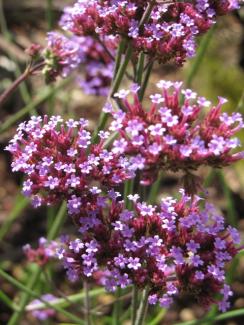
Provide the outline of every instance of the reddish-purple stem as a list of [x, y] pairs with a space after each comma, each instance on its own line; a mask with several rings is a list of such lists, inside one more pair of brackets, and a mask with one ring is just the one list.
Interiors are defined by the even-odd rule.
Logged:
[[0, 108], [3, 104], [12, 93], [18, 88], [20, 84], [24, 81], [36, 71], [43, 67], [44, 63], [45, 62], [42, 62], [31, 68], [32, 67], [27, 67], [27, 69], [12, 83], [10, 87], [3, 92], [0, 96]]

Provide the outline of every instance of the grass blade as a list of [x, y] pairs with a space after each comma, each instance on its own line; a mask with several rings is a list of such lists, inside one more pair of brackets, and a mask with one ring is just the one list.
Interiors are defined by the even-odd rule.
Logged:
[[15, 311], [18, 311], [18, 306], [12, 302], [12, 301], [1, 289], [0, 292], [0, 300], [11, 309]]
[[[25, 287], [28, 290], [24, 290], [25, 292], [21, 295], [19, 305], [20, 306], [19, 311], [16, 311], [12, 316], [8, 323], [8, 325], [14, 325], [19, 324], [20, 321], [24, 312], [25, 307], [27, 304], [31, 295], [30, 292], [34, 292], [33, 289], [35, 286], [40, 280], [42, 269], [39, 267], [35, 269], [30, 278], [29, 281]], [[54, 239], [57, 235], [61, 226], [62, 226], [66, 216], [66, 204], [62, 203], [58, 213], [50, 230], [48, 233], [47, 238], [50, 240]]]
[[199, 45], [196, 56], [195, 57], [192, 62], [191, 68], [185, 82], [186, 86], [187, 87], [191, 87], [193, 80], [197, 74], [201, 65], [209, 45], [212, 38], [216, 29], [216, 23], [209, 31], [205, 36], [203, 36]]
[[0, 127], [0, 134], [6, 131], [13, 125], [23, 117], [30, 112], [36, 107], [43, 103], [45, 101], [51, 96], [60, 90], [65, 85], [71, 80], [69, 79], [65, 79], [58, 84], [53, 87], [48, 86], [43, 89], [40, 95], [39, 95], [23, 108], [14, 114], [12, 115], [4, 122], [2, 124]]
[[11, 227], [13, 223], [27, 206], [29, 203], [29, 199], [19, 194], [16, 199], [15, 202], [14, 206], [12, 210], [5, 220], [1, 226], [0, 231], [0, 241], [2, 241], [8, 232]]
[[[0, 276], [16, 287], [21, 290], [27, 295], [38, 299], [43, 302], [44, 305], [55, 310], [58, 312], [62, 313], [64, 315], [68, 318], [69, 318], [77, 324], [81, 324], [83, 325], [84, 323], [83, 321], [71, 313], [65, 310], [61, 307], [57, 305], [53, 305], [47, 301], [46, 301], [39, 297], [40, 296], [28, 287], [21, 283], [4, 271], [5, 270], [0, 269]], [[16, 324], [20, 324], [17, 320]], [[8, 324], [12, 323], [11, 319], [10, 322]]]

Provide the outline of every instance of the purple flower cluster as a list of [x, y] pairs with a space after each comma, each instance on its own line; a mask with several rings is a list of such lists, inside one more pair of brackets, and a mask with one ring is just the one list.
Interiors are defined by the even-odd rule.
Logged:
[[83, 76], [78, 78], [78, 83], [84, 91], [85, 93], [89, 94], [105, 96], [108, 94], [109, 87], [112, 79], [114, 66], [113, 58], [115, 54], [115, 49], [118, 42], [116, 37], [105, 37], [99, 42], [98, 40], [91, 37], [78, 37], [76, 36], [68, 37], [56, 32], [49, 32], [47, 39], [47, 45], [42, 54], [45, 64], [43, 70], [47, 83], [53, 81], [59, 76], [66, 77], [75, 70], [83, 70]]
[[[28, 304], [27, 309], [29, 311], [31, 311], [32, 316], [35, 318], [40, 321], [44, 321], [55, 316], [56, 315], [56, 311], [50, 308], [43, 309], [39, 310], [35, 310], [35, 306], [42, 303], [42, 301], [38, 299], [35, 299]], [[46, 302], [52, 302], [58, 298], [51, 294], [45, 294], [41, 296], [41, 299], [45, 301]]]
[[[205, 203], [204, 207], [200, 198], [187, 196], [181, 189], [181, 198], [177, 200], [171, 197], [167, 197], [162, 200], [160, 206], [154, 206], [138, 201], [139, 195], [129, 195], [129, 199], [133, 201], [134, 211], [124, 210], [124, 202], [117, 199], [115, 193], [103, 197], [103, 204], [95, 208], [89, 205], [80, 207], [73, 216], [81, 234], [78, 238], [73, 239], [65, 238], [62, 245], [57, 252], [57, 257], [63, 261], [69, 280], [74, 281], [84, 278], [88, 280], [97, 279], [97, 273], [102, 274], [103, 285], [112, 292], [118, 287], [125, 288], [133, 284], [140, 288], [149, 287], [149, 303], [154, 304], [158, 303], [163, 307], [169, 307], [177, 296], [191, 295], [207, 307], [213, 303], [218, 303], [220, 310], [225, 310], [229, 305], [228, 298], [232, 294], [229, 287], [225, 282], [224, 266], [237, 252], [235, 245], [239, 243], [239, 236], [237, 230], [229, 226], [225, 228], [224, 219], [212, 205]], [[222, 298], [217, 300], [218, 293]]]
[[[120, 99], [122, 109], [114, 109], [109, 103], [104, 110], [113, 116], [109, 131], [119, 133], [108, 150], [106, 139], [110, 136], [110, 132], [103, 130], [99, 132], [99, 140], [97, 144], [92, 144], [92, 136], [87, 127], [88, 123], [84, 118], [77, 121], [70, 119], [65, 122], [60, 116], [46, 117], [34, 116], [28, 121], [20, 124], [15, 135], [6, 149], [13, 154], [12, 170], [24, 173], [26, 177], [23, 186], [23, 194], [31, 198], [34, 206], [51, 205], [63, 200], [67, 202], [68, 213], [77, 227], [80, 234], [79, 238], [70, 238], [66, 236], [59, 242], [48, 243], [42, 238], [37, 249], [32, 249], [28, 244], [24, 249], [28, 259], [44, 266], [54, 255], [63, 261], [68, 277], [72, 281], [84, 278], [100, 282], [109, 290], [114, 290], [118, 287], [124, 288], [133, 284], [140, 289], [149, 288], [149, 302], [153, 304], [158, 303], [164, 307], [170, 306], [176, 296], [191, 295], [207, 307], [213, 303], [218, 303], [220, 309], [225, 310], [229, 305], [228, 299], [231, 292], [225, 281], [224, 267], [238, 251], [235, 245], [239, 243], [238, 231], [231, 227], [225, 227], [224, 220], [212, 205], [205, 203], [204, 208], [199, 196], [187, 195], [182, 189], [180, 200], [169, 197], [163, 199], [160, 206], [155, 206], [139, 201], [139, 194], [129, 194], [128, 199], [133, 202], [133, 211], [125, 209], [125, 202], [119, 199], [120, 193], [115, 191], [116, 186], [136, 177], [136, 171], [141, 171], [141, 182], [146, 185], [154, 179], [159, 169], [184, 170], [189, 177], [189, 171], [204, 164], [215, 167], [221, 167], [241, 158], [242, 153], [232, 154], [231, 150], [239, 145], [237, 138], [231, 138], [243, 125], [242, 117], [237, 113], [230, 115], [221, 112], [221, 106], [225, 101], [221, 97], [217, 106], [211, 108], [206, 114], [202, 114], [202, 110], [211, 104], [204, 98], [199, 96], [190, 89], [181, 89], [182, 84], [178, 82], [159, 81], [160, 93], [151, 95], [151, 108], [144, 110], [137, 94], [139, 89], [137, 85], [133, 85], [130, 90], [121, 90], [113, 96]], [[131, 104], [129, 97], [130, 93], [133, 99]], [[217, 300], [216, 296], [221, 296], [222, 300]]]
[[98, 40], [91, 37], [77, 37], [77, 36], [72, 39], [77, 39], [84, 56], [81, 67], [84, 69], [82, 76], [78, 77], [78, 83], [86, 94], [96, 95], [101, 96], [107, 96], [109, 92], [109, 89], [113, 75], [114, 69], [114, 64], [115, 50], [118, 45], [118, 38], [112, 36], [108, 37], [104, 37], [100, 43]]
[[[232, 150], [240, 146], [239, 138], [233, 137], [243, 126], [243, 121], [240, 113], [235, 112], [231, 115], [221, 112], [222, 105], [227, 101], [220, 97], [217, 106], [212, 106], [210, 102], [190, 89], [182, 89], [182, 82], [161, 81], [156, 84], [160, 91], [150, 96], [151, 106], [145, 110], [138, 98], [137, 92], [138, 88], [133, 86], [131, 90], [122, 90], [115, 94], [115, 97], [120, 98], [124, 109], [115, 109], [107, 104], [104, 111], [112, 115], [113, 119], [109, 130], [119, 132], [119, 136], [112, 144], [112, 152], [124, 154], [130, 157], [130, 164], [133, 169], [142, 171], [143, 175], [141, 180], [141, 184], [150, 184], [157, 176], [159, 169], [168, 169], [173, 171], [182, 170], [186, 173], [197, 168], [202, 165], [206, 165], [214, 167], [222, 167], [242, 158], [244, 152], [232, 153]], [[132, 102], [128, 97], [132, 94]]]
[[40, 266], [42, 266], [49, 262], [49, 260], [54, 258], [55, 255], [56, 257], [56, 252], [60, 245], [55, 241], [48, 241], [46, 238], [42, 237], [39, 240], [38, 246], [36, 249], [32, 248], [29, 244], [26, 244], [23, 248], [23, 250], [29, 262], [33, 262], [39, 265]]
[[222, 0], [223, 1], [215, 0], [176, 1], [168, 1], [162, 2], [138, 0], [111, 0], [107, 1], [99, 0], [91, 0], [87, 1], [77, 1], [73, 6], [66, 9], [61, 24], [64, 29], [78, 36], [83, 36], [102, 37], [110, 35], [120, 36], [130, 40], [136, 53], [142, 51], [161, 62], [165, 62], [173, 59], [180, 64], [184, 62], [187, 57], [192, 57], [195, 52], [195, 40], [196, 36], [207, 31], [215, 22], [216, 16], [225, 14], [231, 10], [238, 7], [238, 1]]
[[73, 70], [79, 66], [83, 59], [84, 55], [79, 43], [72, 39], [68, 38], [61, 34], [56, 32], [49, 32], [47, 36], [47, 46], [43, 52], [43, 56], [45, 61], [45, 65], [43, 69], [43, 73], [47, 82], [51, 82], [56, 80], [57, 76], [61, 75], [63, 77], [67, 77]]
[[95, 199], [102, 190], [95, 186], [110, 187], [114, 187], [130, 178], [134, 177], [134, 171], [130, 168], [128, 160], [113, 152], [104, 149], [104, 143], [108, 133], [104, 132], [99, 133], [100, 139], [99, 143], [95, 145], [91, 145], [91, 135], [87, 128], [88, 121], [81, 119], [77, 121], [70, 119], [64, 123], [60, 116], [54, 116], [49, 119], [46, 115], [44, 118], [34, 116], [27, 122], [20, 123], [17, 132], [6, 149], [13, 154], [12, 171], [22, 171], [26, 176], [23, 186], [23, 194], [28, 197], [32, 197], [32, 202], [35, 207], [45, 204], [49, 205], [64, 200], [68, 200], [68, 206], [70, 210], [75, 209], [80, 203], [80, 197], [86, 197], [88, 202], [94, 195]]

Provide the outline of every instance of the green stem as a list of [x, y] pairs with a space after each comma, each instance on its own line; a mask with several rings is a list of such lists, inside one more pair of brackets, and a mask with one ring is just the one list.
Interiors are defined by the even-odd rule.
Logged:
[[143, 325], [145, 317], [146, 317], [148, 301], [148, 288], [145, 288], [143, 291], [139, 308], [134, 325]]
[[133, 193], [134, 184], [134, 180], [133, 179], [131, 180], [127, 180], [124, 185], [124, 203], [125, 207], [129, 209], [129, 211], [132, 207], [132, 203], [131, 200], [128, 199], [128, 195]]
[[89, 286], [87, 282], [88, 281], [84, 281], [83, 283], [85, 295], [84, 296], [84, 301], [85, 317], [85, 324], [87, 325], [91, 325], [90, 310], [90, 303], [89, 290]]
[[[110, 93], [108, 97], [109, 98], [113, 97], [114, 93], [117, 92], [127, 68], [128, 65], [132, 54], [132, 48], [131, 44], [129, 44], [126, 52], [124, 60], [122, 66], [120, 63], [117, 73], [115, 69], [115, 73], [114, 78], [113, 80]], [[98, 126], [94, 132], [92, 138], [92, 143], [96, 143], [98, 140], [98, 134], [100, 130], [104, 129], [105, 126], [108, 119], [108, 114], [104, 112], [103, 111], [100, 115], [99, 119]], [[120, 62], [121, 60], [122, 50], [124, 46], [125, 45], [121, 45], [121, 47], [118, 52], [117, 55], [116, 62]]]
[[132, 46], [130, 42], [127, 48], [124, 60], [122, 66], [121, 64], [117, 72], [111, 87], [111, 91], [110, 92], [109, 97], [113, 97], [114, 93], [118, 91], [120, 85], [123, 77], [125, 73], [127, 67], [129, 63], [132, 53]]
[[20, 194], [16, 197], [16, 199], [13, 208], [9, 214], [5, 219], [1, 226], [0, 231], [0, 241], [2, 241], [16, 219], [27, 206], [29, 203], [29, 199]]
[[149, 19], [154, 6], [155, 6], [156, 1], [155, 0], [151, 0], [148, 4], [146, 9], [139, 24], [139, 29], [143, 29], [144, 25]]
[[71, 80], [69, 79], [65, 79], [53, 88], [49, 86], [45, 87], [41, 94], [34, 99], [33, 99], [23, 108], [19, 111], [12, 115], [4, 122], [2, 124], [0, 127], [0, 134], [6, 131], [14, 124], [23, 117], [30, 112], [36, 107], [38, 106], [59, 90]]
[[154, 62], [152, 61], [149, 65], [146, 71], [146, 72], [143, 82], [142, 86], [139, 93], [139, 97], [140, 101], [142, 101], [145, 93], [145, 91], [147, 87], [149, 79], [153, 66]]
[[[27, 290], [23, 290], [23, 288], [18, 287], [25, 292], [21, 293], [19, 305], [19, 310], [14, 312], [12, 316], [8, 322], [7, 325], [17, 325], [19, 324], [21, 319], [24, 312], [25, 307], [28, 302], [31, 295], [33, 289], [37, 281], [38, 282], [39, 281], [41, 273], [41, 269], [38, 267], [32, 274], [29, 280], [27, 285], [23, 287]], [[15, 285], [17, 284], [12, 281], [8, 281], [12, 284]], [[2, 270], [0, 270], [0, 271], [0, 275], [2, 275], [3, 277]]]
[[102, 112], [101, 113], [99, 119], [98, 126], [94, 132], [92, 136], [91, 144], [92, 142], [92, 144], [97, 143], [97, 142], [99, 138], [98, 134], [99, 132], [99, 131], [103, 130], [105, 126], [109, 116], [108, 113]]
[[[29, 300], [30, 296], [30, 292], [34, 289], [35, 285], [40, 279], [41, 273], [42, 271], [40, 267], [39, 267], [34, 270], [34, 271], [31, 276], [28, 283], [27, 283], [26, 287], [28, 290], [28, 292], [25, 291], [21, 296], [20, 298], [19, 307], [19, 311], [17, 311], [13, 314], [8, 323], [8, 325], [14, 325], [19, 324], [21, 319], [24, 312], [25, 307], [27, 304]], [[47, 238], [48, 240], [52, 240], [57, 236], [58, 232], [64, 221], [66, 216], [66, 204], [62, 203], [58, 213], [50, 230], [48, 233]]]
[[136, 324], [135, 323], [137, 311], [138, 303], [138, 289], [134, 284], [132, 291], [132, 298], [131, 311], [131, 315], [132, 325]]
[[[129, 42], [125, 55], [123, 63], [121, 65], [121, 60], [126, 44], [127, 39], [123, 39], [121, 42], [116, 58], [116, 66], [113, 80], [108, 98], [112, 98], [113, 96], [118, 90], [122, 80], [125, 73], [133, 52], [133, 48], [132, 47], [131, 42]], [[93, 135], [92, 139], [92, 143], [96, 143], [98, 139], [98, 134], [101, 129], [103, 129], [106, 124], [109, 115], [103, 112], [100, 116], [99, 122], [98, 126]], [[154, 0], [149, 3], [147, 8], [140, 22], [139, 27], [140, 28], [142, 28], [144, 24], [149, 18], [153, 8], [155, 4]]]
[[[82, 291], [81, 293], [70, 295], [64, 298], [58, 298], [54, 300], [51, 302], [49, 303], [53, 306], [59, 306], [65, 308], [75, 303], [80, 302], [85, 298], [85, 292]], [[41, 310], [46, 308], [46, 304], [41, 302], [39, 304], [31, 305], [27, 305], [26, 308], [27, 311], [37, 310]], [[99, 289], [90, 290], [89, 293], [89, 297], [91, 298], [105, 293], [105, 289], [101, 288], [97, 288]]]
[[[67, 317], [68, 318], [69, 318], [77, 324], [81, 324], [83, 325], [84, 323], [83, 321], [71, 313], [70, 313], [59, 306], [51, 303], [43, 299], [36, 293], [27, 286], [24, 285], [11, 276], [7, 273], [1, 269], [0, 270], [0, 276], [6, 280], [14, 286], [21, 290], [30, 296], [31, 296], [40, 300], [45, 306], [53, 309], [61, 313]], [[15, 324], [20, 324], [20, 320], [19, 318]], [[11, 320], [7, 323], [10, 324], [11, 324]]]
[[115, 64], [115, 66], [114, 79], [116, 75], [121, 64], [121, 62], [122, 56], [124, 52], [126, 47], [127, 41], [126, 39], [122, 39], [122, 41], [120, 43], [116, 57]]
[[198, 71], [201, 66], [203, 60], [208, 47], [216, 29], [216, 25], [212, 28], [211, 28], [209, 32], [202, 38], [196, 55], [191, 66], [191, 68], [188, 75], [186, 79], [186, 87], [191, 87], [192, 83], [192, 82]]
[[147, 325], [156, 325], [161, 324], [161, 322], [163, 319], [166, 313], [166, 309], [161, 308], [160, 312], [157, 315], [154, 319], [150, 321]]
[[[13, 40], [13, 37], [11, 33], [9, 32], [6, 21], [3, 9], [3, 2], [4, 1], [0, 0], [0, 25], [3, 36], [10, 42], [14, 41]], [[20, 93], [24, 103], [27, 104], [31, 99], [27, 86], [25, 82], [24, 81], [21, 85], [20, 83]], [[14, 56], [10, 54], [10, 59], [15, 63], [16, 67], [14, 72], [16, 80], [21, 75], [21, 71], [19, 66], [18, 63], [14, 57]], [[37, 113], [34, 107], [31, 113], [36, 115]]]
[[48, 26], [48, 29], [49, 31], [53, 29], [53, 21], [54, 23], [53, 16], [53, 0], [46, 0], [46, 18]]
[[0, 300], [11, 309], [15, 311], [18, 311], [19, 308], [18, 307], [15, 303], [13, 303], [11, 299], [1, 290], [0, 291]]
[[120, 297], [121, 295], [121, 288], [118, 288], [116, 291], [115, 295], [117, 299], [116, 300], [114, 304], [112, 319], [112, 325], [121, 325], [120, 321], [121, 311], [122, 308], [121, 303]]
[[50, 231], [48, 232], [47, 239], [49, 240], [53, 240], [58, 235], [59, 231], [63, 224], [66, 217], [66, 204], [67, 203], [63, 202], [60, 207], [57, 215], [54, 221], [54, 222], [51, 227]]
[[223, 172], [220, 169], [219, 171], [218, 169], [217, 174], [221, 183], [221, 186], [223, 190], [227, 205], [227, 218], [230, 225], [236, 227], [238, 222], [237, 223], [238, 219], [236, 212], [235, 205], [234, 207], [234, 202], [231, 191], [230, 190], [226, 182]]
[[135, 80], [137, 84], [141, 86], [142, 82], [143, 75], [144, 69], [145, 54], [142, 51], [139, 56], [138, 61], [136, 72], [136, 76]]
[[156, 199], [158, 192], [159, 191], [162, 178], [163, 173], [161, 171], [158, 175], [157, 179], [151, 187], [149, 194], [148, 201], [149, 203], [154, 204], [156, 201]]
[[205, 323], [207, 321], [218, 321], [225, 320], [231, 318], [238, 317], [244, 315], [244, 308], [242, 308], [242, 309], [230, 311], [225, 313], [223, 313], [213, 318], [207, 318], [207, 317], [197, 320], [190, 321], [178, 323], [174, 325], [197, 325]]

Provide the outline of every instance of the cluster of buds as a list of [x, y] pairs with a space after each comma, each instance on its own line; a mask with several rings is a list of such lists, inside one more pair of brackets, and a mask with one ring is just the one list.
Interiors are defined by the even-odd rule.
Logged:
[[[112, 143], [112, 152], [129, 155], [132, 168], [141, 170], [142, 174], [141, 183], [147, 185], [154, 181], [160, 169], [165, 169], [175, 171], [181, 170], [187, 173], [203, 165], [214, 167], [223, 167], [242, 158], [244, 152], [232, 153], [240, 144], [239, 138], [233, 137], [243, 126], [243, 121], [240, 113], [235, 112], [231, 115], [221, 111], [222, 105], [227, 101], [220, 97], [217, 106], [211, 106], [210, 102], [203, 97], [199, 97], [196, 93], [189, 89], [181, 89], [182, 83], [162, 80], [156, 84], [161, 91], [150, 96], [151, 105], [148, 109], [144, 109], [137, 95], [138, 87], [131, 86], [131, 90], [122, 90], [115, 94], [122, 102], [124, 110], [114, 108], [110, 105], [106, 105], [104, 111], [112, 115], [113, 119], [109, 130], [119, 132], [119, 138]], [[132, 94], [132, 103], [128, 97]], [[206, 113], [203, 111], [210, 106]]]
[[82, 70], [82, 77], [77, 78], [79, 84], [85, 93], [89, 94], [105, 96], [108, 94], [110, 84], [113, 76], [115, 49], [119, 39], [113, 36], [105, 37], [101, 40], [90, 37], [79, 37], [75, 36], [69, 37], [63, 35], [57, 32], [49, 32], [47, 38], [47, 46], [42, 52], [41, 56], [44, 61], [43, 73], [47, 82], [55, 81], [58, 76], [65, 78], [71, 74], [75, 70], [77, 71]]
[[28, 122], [24, 122], [19, 125], [17, 133], [6, 148], [13, 155], [12, 170], [22, 172], [26, 175], [26, 179], [23, 184], [23, 194], [28, 197], [32, 197], [32, 202], [35, 207], [41, 206], [42, 204], [49, 205], [54, 204], [63, 200], [67, 200], [82, 196], [88, 198], [94, 195], [95, 197], [103, 190], [98, 187], [113, 187], [133, 177], [135, 171], [131, 169], [128, 160], [120, 155], [104, 149], [104, 145], [107, 133], [103, 131], [99, 132], [100, 139], [99, 143], [95, 145], [91, 144], [91, 135], [87, 128], [88, 121], [81, 119], [77, 121], [70, 119], [64, 123], [60, 116], [54, 116], [49, 119], [46, 115], [44, 118], [33, 116]]
[[[81, 237], [75, 239], [65, 238], [57, 252], [57, 257], [62, 260], [67, 271], [68, 278], [72, 281], [81, 279], [92, 280], [97, 278], [97, 273], [103, 274], [103, 283], [107, 290], [114, 291], [117, 287], [125, 288], [133, 284], [140, 289], [149, 288], [149, 303], [154, 304], [158, 303], [163, 307], [169, 307], [177, 296], [190, 295], [206, 307], [213, 303], [218, 303], [220, 310], [225, 310], [229, 305], [228, 299], [232, 294], [229, 287], [225, 282], [224, 266], [237, 252], [235, 245], [239, 243], [239, 236], [237, 230], [229, 226], [225, 229], [224, 220], [210, 203], [203, 206], [200, 198], [187, 196], [181, 189], [181, 198], [177, 200], [171, 197], [167, 197], [162, 200], [160, 206], [153, 206], [139, 201], [139, 195], [129, 195], [129, 199], [133, 201], [134, 211], [125, 209], [123, 201], [118, 200], [117, 195], [103, 196], [103, 206], [95, 209], [82, 207], [73, 216], [78, 226]], [[219, 301], [218, 296], [222, 297]]]
[[45, 65], [43, 69], [43, 73], [47, 83], [55, 81], [58, 76], [66, 77], [75, 69], [80, 65], [83, 59], [83, 52], [80, 46], [74, 39], [68, 38], [61, 34], [56, 32], [49, 32], [47, 36], [47, 45], [42, 54], [45, 62]]
[[23, 248], [23, 250], [29, 262], [32, 262], [38, 264], [39, 266], [43, 266], [45, 265], [52, 259], [56, 256], [56, 252], [59, 247], [59, 244], [55, 241], [48, 241], [46, 238], [42, 237], [39, 240], [38, 246], [37, 248], [33, 248], [28, 244], [26, 244]]
[[176, 63], [180, 64], [184, 62], [187, 57], [192, 57], [195, 52], [195, 40], [196, 36], [207, 31], [215, 22], [216, 16], [225, 14], [231, 10], [238, 7], [238, 1], [222, 0], [224, 1], [214, 0], [176, 1], [162, 1], [122, 0], [112, 1], [90, 0], [88, 1], [77, 1], [73, 6], [66, 9], [62, 24], [63, 29], [69, 31], [78, 36], [82, 35], [95, 37], [99, 36], [118, 35], [131, 41], [134, 51], [138, 53], [142, 51], [161, 62], [165, 62], [173, 59]]

